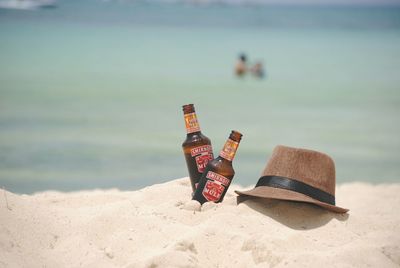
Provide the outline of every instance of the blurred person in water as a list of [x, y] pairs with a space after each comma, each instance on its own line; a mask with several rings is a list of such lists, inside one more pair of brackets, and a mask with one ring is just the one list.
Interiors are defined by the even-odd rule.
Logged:
[[258, 78], [263, 78], [265, 77], [265, 73], [263, 65], [261, 61], [256, 62], [252, 67], [251, 66], [250, 72], [255, 76]]
[[247, 71], [247, 58], [245, 54], [243, 53], [239, 55], [239, 58], [236, 64], [235, 69], [235, 73], [237, 76], [242, 77]]

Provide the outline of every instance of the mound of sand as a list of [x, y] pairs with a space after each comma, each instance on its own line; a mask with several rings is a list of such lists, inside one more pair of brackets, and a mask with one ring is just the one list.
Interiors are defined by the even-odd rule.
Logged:
[[308, 204], [271, 200], [248, 200], [238, 205], [233, 190], [241, 188], [232, 184], [223, 204], [206, 203], [200, 208], [195, 202], [190, 201], [191, 191], [188, 177], [130, 192], [114, 190], [100, 191], [86, 191], [70, 193], [46, 192], [33, 195], [18, 195], [0, 190], [0, 267], [217, 267], [358, 267], [362, 266], [385, 267], [397, 267], [400, 263], [400, 194], [400, 184], [376, 185], [354, 183], [342, 185], [337, 188], [337, 204], [350, 209], [349, 214], [336, 214]]

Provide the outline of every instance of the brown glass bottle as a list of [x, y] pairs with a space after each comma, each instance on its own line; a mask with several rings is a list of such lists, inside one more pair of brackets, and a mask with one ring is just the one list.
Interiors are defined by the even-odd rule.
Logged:
[[210, 139], [201, 133], [200, 127], [197, 118], [193, 104], [189, 104], [183, 106], [184, 117], [187, 134], [186, 139], [182, 145], [189, 174], [192, 188], [193, 192], [194, 192], [202, 174], [209, 161], [213, 159], [213, 153]]
[[218, 157], [213, 160], [209, 162], [200, 180], [197, 188], [193, 196], [193, 200], [197, 200], [202, 204], [209, 201], [215, 202], [217, 203], [222, 201], [233, 178], [235, 173], [232, 165], [232, 161], [236, 153], [242, 134], [238, 132], [233, 130], [220, 153]]

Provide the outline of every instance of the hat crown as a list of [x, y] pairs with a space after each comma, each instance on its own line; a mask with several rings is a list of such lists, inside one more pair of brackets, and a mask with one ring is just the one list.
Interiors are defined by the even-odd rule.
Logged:
[[315, 151], [305, 149], [295, 148], [280, 145], [275, 148], [269, 161], [262, 174], [262, 176], [278, 176], [290, 178], [302, 182], [326, 192], [334, 196], [335, 194], [335, 165], [333, 160], [328, 155]]

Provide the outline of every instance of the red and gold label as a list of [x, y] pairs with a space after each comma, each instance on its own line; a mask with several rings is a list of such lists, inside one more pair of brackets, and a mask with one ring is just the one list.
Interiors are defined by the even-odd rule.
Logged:
[[239, 144], [239, 143], [234, 141], [230, 139], [228, 139], [220, 153], [220, 156], [230, 161], [232, 161], [234, 157]]
[[228, 187], [230, 183], [230, 180], [223, 176], [214, 172], [210, 171], [209, 170], [206, 176], [207, 180], [207, 181], [204, 188], [203, 187], [202, 195], [209, 201], [214, 202], [218, 202], [221, 198], [227, 186]]
[[228, 186], [230, 184], [230, 180], [224, 176], [221, 175], [212, 171], [208, 171], [206, 178], [210, 179], [224, 185], [224, 186]]
[[212, 160], [213, 158], [213, 154], [211, 145], [204, 145], [202, 146], [196, 147], [192, 149], [191, 150], [191, 156], [196, 158], [195, 159], [197, 167], [199, 173], [203, 173], [206, 166], [207, 166], [208, 162]]
[[184, 114], [185, 123], [186, 127], [187, 133], [191, 133], [200, 131], [200, 127], [198, 122], [197, 119], [196, 113], [191, 113], [189, 114]]

